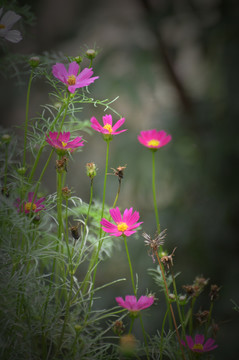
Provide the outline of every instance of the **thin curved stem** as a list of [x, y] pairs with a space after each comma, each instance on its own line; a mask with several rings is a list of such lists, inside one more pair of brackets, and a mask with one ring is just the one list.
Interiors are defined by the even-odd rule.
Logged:
[[160, 227], [158, 211], [157, 204], [156, 192], [155, 181], [155, 150], [152, 150], [152, 182], [153, 198], [154, 204], [155, 216], [156, 220], [157, 228], [158, 233], [160, 233]]
[[127, 257], [129, 265], [131, 277], [132, 286], [133, 288], [134, 294], [136, 297], [137, 291], [134, 280], [133, 271], [131, 262], [129, 253], [127, 244], [127, 240], [125, 235], [123, 235], [125, 247], [127, 255]]
[[28, 125], [29, 115], [29, 107], [30, 93], [33, 76], [33, 69], [30, 74], [30, 75], [27, 92], [26, 109], [25, 125], [24, 134], [24, 145], [23, 162], [23, 167], [25, 167], [26, 163], [26, 154], [27, 136]]

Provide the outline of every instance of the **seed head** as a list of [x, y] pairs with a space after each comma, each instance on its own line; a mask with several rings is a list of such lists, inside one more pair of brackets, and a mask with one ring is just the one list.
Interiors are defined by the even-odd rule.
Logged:
[[150, 235], [144, 232], [142, 235], [144, 238], [145, 239], [144, 242], [146, 246], [149, 246], [148, 254], [152, 257], [153, 262], [155, 262], [154, 254], [155, 254], [160, 246], [164, 244], [164, 239], [166, 236], [166, 232], [167, 230], [165, 229], [159, 234], [156, 233], [154, 239], [151, 239]]
[[210, 299], [212, 302], [216, 300], [219, 296], [219, 292], [221, 288], [219, 287], [217, 286], [219, 285], [213, 284], [215, 285], [211, 285], [211, 289], [209, 294], [210, 298]]
[[173, 267], [173, 259], [174, 253], [176, 249], [176, 246], [173, 250], [173, 251], [170, 255], [166, 255], [162, 257], [161, 256], [161, 261], [166, 268], [167, 266], [167, 270], [169, 270], [172, 265]]

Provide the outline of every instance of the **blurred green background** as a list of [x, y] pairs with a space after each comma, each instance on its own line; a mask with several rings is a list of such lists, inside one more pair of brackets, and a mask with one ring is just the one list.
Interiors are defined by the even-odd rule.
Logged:
[[[35, 26], [22, 29], [24, 38], [19, 44], [10, 45], [10, 51], [23, 54], [40, 54], [54, 51], [69, 56], [77, 56], [92, 47], [99, 51], [93, 64], [94, 74], [100, 77], [90, 88], [93, 97], [103, 99], [120, 97], [112, 106], [126, 119], [125, 126], [128, 132], [115, 137], [110, 146], [109, 168], [127, 164], [118, 204], [123, 209], [132, 206], [140, 212], [144, 230], [153, 236], [156, 230], [151, 185], [151, 153], [136, 141], [140, 130], [155, 128], [164, 130], [172, 135], [172, 141], [156, 153], [157, 191], [161, 226], [168, 234], [165, 247], [170, 253], [176, 245], [174, 272], [182, 272], [177, 281], [180, 293], [182, 284], [191, 284], [197, 275], [204, 275], [212, 283], [221, 286], [220, 296], [215, 305], [214, 319], [219, 326], [217, 341], [220, 347], [215, 353], [217, 359], [236, 359], [238, 336], [238, 313], [234, 311], [231, 299], [239, 303], [238, 279], [239, 275], [238, 258], [238, 175], [239, 63], [239, 25], [238, 2], [230, 0], [122, 0], [82, 1], [47, 0], [33, 2], [19, 1], [19, 5], [30, 4], [36, 16]], [[89, 181], [85, 173], [85, 162], [94, 161], [99, 169], [94, 188], [95, 197], [101, 201], [106, 147], [99, 133], [92, 136], [83, 134], [87, 142], [82, 153], [77, 154], [69, 165], [68, 184], [86, 202], [89, 198]], [[153, 317], [146, 316], [146, 328], [152, 334], [161, 327], [164, 299], [146, 270], [156, 266], [148, 255], [142, 238], [140, 234], [128, 242], [134, 269], [139, 274], [139, 295], [144, 294], [147, 289], [157, 294], [159, 306], [153, 309]], [[125, 251], [122, 242], [120, 248], [114, 250], [112, 258], [100, 265], [97, 281], [98, 285], [126, 276], [128, 281], [108, 288], [105, 298], [97, 302], [99, 307], [115, 306], [115, 296], [123, 296], [132, 291]], [[5, 127], [11, 123], [21, 125], [24, 119], [26, 88], [15, 88], [7, 81], [1, 98], [2, 122]], [[48, 87], [44, 84], [33, 83], [30, 110], [30, 116], [36, 116], [41, 104], [48, 103]], [[96, 116], [99, 121], [104, 113], [103, 108], [87, 105], [80, 116], [82, 120]], [[107, 201], [109, 207], [113, 202], [117, 191], [118, 181], [116, 177], [108, 176]], [[50, 192], [55, 192], [55, 171], [53, 162], [43, 185]], [[206, 295], [201, 302], [201, 310], [208, 309], [208, 299]]]

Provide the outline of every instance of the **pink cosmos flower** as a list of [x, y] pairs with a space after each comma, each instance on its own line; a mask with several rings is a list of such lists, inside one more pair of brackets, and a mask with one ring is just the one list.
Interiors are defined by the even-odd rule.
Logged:
[[43, 197], [39, 199], [37, 201], [35, 197], [34, 201], [33, 202], [34, 192], [29, 192], [28, 195], [28, 199], [27, 203], [25, 200], [22, 204], [21, 201], [19, 198], [16, 201], [16, 207], [17, 207], [19, 212], [25, 212], [25, 214], [27, 214], [31, 211], [35, 213], [36, 213], [46, 208], [45, 207], [42, 203], [46, 199]]
[[155, 129], [151, 129], [153, 130], [141, 131], [139, 136], [138, 137], [139, 142], [143, 145], [151, 149], [155, 149], [156, 150], [161, 147], [165, 145], [169, 142], [171, 141], [171, 135], [167, 135], [165, 131], [164, 130], [158, 131]]
[[118, 207], [114, 208], [116, 209], [110, 209], [109, 211], [112, 218], [116, 224], [116, 225], [111, 223], [107, 219], [103, 218], [100, 223], [101, 223], [103, 231], [109, 233], [113, 236], [119, 237], [122, 235], [129, 236], [136, 232], [134, 229], [138, 227], [143, 223], [141, 222], [136, 223], [140, 219], [139, 212], [135, 211], [134, 213], [132, 207], [129, 209], [125, 209], [125, 210], [122, 218], [120, 211]]
[[70, 141], [70, 132], [65, 132], [58, 134], [58, 132], [49, 132], [49, 138], [46, 134], [46, 141], [53, 147], [59, 151], [59, 152], [64, 153], [68, 151], [73, 152], [75, 149], [84, 145], [82, 138], [83, 137], [77, 137], [73, 140]]
[[95, 117], [92, 117], [90, 121], [91, 121], [91, 125], [93, 129], [99, 132], [100, 132], [106, 136], [116, 135], [120, 133], [124, 132], [128, 129], [119, 130], [121, 131], [115, 131], [121, 126], [122, 126], [126, 119], [122, 118], [115, 123], [116, 124], [112, 126], [112, 116], [110, 115], [106, 115], [102, 117], [104, 126], [101, 126]]
[[[198, 334], [195, 337], [195, 341], [193, 341], [192, 337], [186, 335], [187, 346], [189, 347], [191, 351], [200, 353], [207, 352], [213, 350], [219, 346], [213, 343], [216, 341], [210, 337], [204, 344], [204, 335]], [[187, 347], [186, 346], [185, 342], [182, 340], [181, 342], [183, 346]]]
[[65, 84], [68, 88], [69, 92], [74, 93], [77, 88], [81, 88], [87, 86], [92, 83], [97, 79], [99, 78], [98, 76], [94, 77], [91, 77], [93, 74], [92, 68], [87, 68], [83, 69], [78, 75], [79, 69], [79, 63], [78, 65], [75, 61], [69, 64], [68, 72], [67, 69], [66, 71], [65, 65], [60, 63], [56, 63], [52, 68], [52, 72], [54, 76]]
[[22, 38], [21, 33], [17, 30], [11, 30], [12, 26], [22, 17], [11, 10], [7, 11], [2, 17], [3, 9], [2, 7], [0, 10], [0, 36], [13, 43], [17, 43], [22, 40]]
[[151, 306], [154, 302], [154, 296], [141, 296], [138, 301], [136, 297], [131, 295], [127, 295], [124, 301], [122, 297], [117, 297], [115, 298], [119, 306], [120, 306], [126, 309], [135, 315], [141, 310], [145, 309]]

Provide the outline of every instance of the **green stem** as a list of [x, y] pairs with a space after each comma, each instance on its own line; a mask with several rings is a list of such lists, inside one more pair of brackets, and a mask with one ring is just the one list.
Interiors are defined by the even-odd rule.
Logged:
[[[108, 167], [109, 153], [109, 145], [110, 141], [108, 139], [107, 143], [106, 158], [105, 165], [106, 163], [105, 168], [104, 182], [103, 193], [102, 206], [101, 217], [101, 221], [104, 215], [105, 198], [106, 190], [107, 175], [108, 171]], [[99, 235], [100, 240], [101, 240], [102, 232], [102, 228], [100, 225], [100, 237]], [[102, 246], [101, 241], [100, 242], [99, 241], [100, 247]]]
[[211, 302], [209, 312], [207, 323], [206, 322], [205, 335], [207, 336], [208, 329], [210, 325], [212, 314], [213, 306], [214, 304], [212, 300]]
[[166, 320], [169, 312], [169, 307], [167, 307], [167, 309], [165, 313], [165, 315], [163, 319], [161, 334], [160, 343], [160, 360], [162, 360], [163, 356], [163, 337]]
[[174, 275], [172, 269], [171, 270], [171, 274], [173, 282], [174, 293], [175, 295], [177, 308], [180, 321], [182, 328], [183, 336], [184, 341], [185, 339], [185, 326], [182, 315], [180, 306], [177, 292], [176, 284]]
[[[183, 359], [185, 360], [185, 357], [183, 347], [181, 343], [180, 335], [179, 334], [177, 325], [173, 309], [172, 304], [167, 299], [167, 302], [168, 302], [172, 317], [176, 333], [182, 356]], [[163, 279], [166, 293], [168, 299], [169, 299], [169, 293], [167, 284], [164, 272], [163, 267], [158, 254], [157, 250], [156, 249], [155, 254], [156, 256], [159, 264]]]
[[157, 228], [158, 233], [160, 233], [160, 227], [158, 211], [157, 204], [156, 192], [155, 183], [155, 150], [152, 150], [152, 182], [153, 198], [154, 204], [155, 216], [156, 220]]
[[[94, 285], [95, 281], [97, 268], [99, 255], [103, 242], [103, 240], [101, 240], [102, 234], [102, 227], [100, 226], [99, 238], [99, 242], [97, 250], [95, 249], [93, 252], [90, 262], [88, 270], [86, 277], [89, 278], [89, 274], [91, 274], [91, 272], [95, 264], [95, 266], [92, 282], [92, 290], [94, 289]], [[101, 212], [101, 221], [105, 213], [104, 212], [105, 201], [106, 187], [108, 169], [109, 151], [109, 146], [110, 140], [108, 140], [107, 143], [106, 157], [105, 166], [104, 185], [103, 190], [102, 209]], [[92, 302], [93, 292], [92, 292], [90, 304], [90, 309]], [[84, 291], [83, 294], [85, 293]]]
[[189, 325], [189, 334], [192, 335], [193, 325], [193, 310], [196, 299], [196, 297], [193, 297], [192, 301], [191, 299], [190, 310]]
[[33, 77], [33, 70], [32, 70], [30, 75], [27, 92], [26, 109], [25, 125], [24, 136], [24, 145], [23, 162], [23, 167], [25, 167], [26, 163], [26, 154], [27, 136], [28, 123], [29, 117], [29, 103], [30, 95], [31, 85]]
[[118, 200], [119, 195], [121, 187], [121, 180], [119, 180], [119, 184], [117, 193], [113, 204], [112, 208], [115, 208], [116, 204]]
[[132, 266], [129, 253], [127, 244], [127, 240], [125, 235], [123, 235], [125, 247], [127, 255], [127, 257], [129, 265], [131, 277], [131, 280], [134, 293], [135, 297], [137, 294], [137, 288], [136, 290], [134, 279]]
[[[60, 127], [59, 134], [61, 130], [65, 120], [69, 103], [70, 98], [70, 94], [68, 94], [66, 105], [62, 107], [57, 115], [50, 128], [49, 131], [52, 131], [57, 121], [61, 115], [64, 109], [65, 109], [65, 113], [64, 113], [62, 121]], [[36, 168], [38, 164], [40, 157], [44, 147], [45, 147], [45, 144], [42, 144], [40, 148], [36, 157], [34, 164], [33, 164], [31, 172], [29, 176], [29, 182], [31, 182], [35, 173]]]

